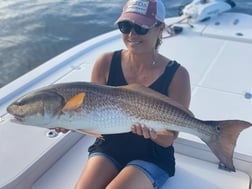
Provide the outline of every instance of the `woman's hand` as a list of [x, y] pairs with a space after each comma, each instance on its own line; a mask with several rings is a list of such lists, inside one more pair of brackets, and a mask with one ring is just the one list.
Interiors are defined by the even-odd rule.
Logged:
[[142, 136], [147, 139], [151, 139], [154, 142], [163, 147], [168, 147], [173, 144], [174, 140], [177, 138], [178, 134], [178, 132], [166, 130], [158, 131], [153, 130], [155, 129], [149, 128], [146, 125], [138, 123], [136, 123], [132, 125], [131, 129], [132, 133]]
[[151, 139], [155, 140], [157, 137], [157, 133], [154, 129], [150, 128], [149, 128], [145, 125], [143, 124], [137, 123], [133, 125], [132, 124], [131, 131], [132, 129], [132, 133], [139, 135], [141, 135], [145, 138], [147, 139]]
[[58, 133], [64, 133], [64, 134], [68, 132], [70, 130], [63, 128], [58, 127], [56, 128], [50, 128], [54, 130]]

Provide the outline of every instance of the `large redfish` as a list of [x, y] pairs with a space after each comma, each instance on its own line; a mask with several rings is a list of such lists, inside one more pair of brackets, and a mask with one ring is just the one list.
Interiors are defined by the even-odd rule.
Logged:
[[191, 112], [169, 98], [148, 88], [136, 84], [119, 87], [113, 87], [83, 82], [76, 82], [74, 83], [69, 83], [52, 85], [29, 93], [20, 98], [9, 106], [7, 110], [10, 114], [14, 115], [17, 121], [23, 124], [49, 128], [60, 127], [73, 130], [81, 130], [89, 133], [104, 134], [108, 134], [130, 132], [132, 124], [138, 122], [146, 124], [149, 127], [158, 130], [166, 129], [190, 133], [197, 136], [208, 145], [212, 151], [226, 168], [231, 171], [235, 171], [233, 163], [233, 154], [237, 139], [240, 132], [251, 125], [249, 122], [237, 120], [215, 121], [203, 121], [195, 118]]

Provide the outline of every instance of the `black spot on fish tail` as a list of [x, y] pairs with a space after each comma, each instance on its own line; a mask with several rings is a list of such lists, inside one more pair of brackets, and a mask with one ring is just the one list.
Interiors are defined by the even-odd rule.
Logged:
[[252, 126], [252, 124], [248, 122], [244, 121], [236, 120], [228, 120], [224, 121], [207, 121], [206, 123], [210, 124], [216, 128], [216, 132], [218, 133], [217, 137], [213, 137], [213, 140], [209, 142], [205, 142], [220, 161], [220, 163], [224, 165], [226, 170], [233, 171], [235, 172], [235, 168], [233, 162], [233, 157], [234, 149], [236, 145], [237, 139], [241, 131], [251, 126]]

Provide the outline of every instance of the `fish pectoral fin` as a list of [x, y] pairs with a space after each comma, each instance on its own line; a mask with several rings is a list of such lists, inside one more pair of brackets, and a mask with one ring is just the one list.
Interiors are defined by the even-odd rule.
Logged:
[[64, 112], [74, 110], [74, 111], [78, 111], [78, 110], [81, 106], [82, 105], [86, 94], [84, 92], [80, 92], [82, 93], [79, 93], [68, 100], [64, 106], [62, 110]]
[[88, 131], [84, 129], [77, 129], [76, 131], [86, 134], [93, 136], [100, 139], [104, 140], [103, 136], [101, 134], [90, 131]]

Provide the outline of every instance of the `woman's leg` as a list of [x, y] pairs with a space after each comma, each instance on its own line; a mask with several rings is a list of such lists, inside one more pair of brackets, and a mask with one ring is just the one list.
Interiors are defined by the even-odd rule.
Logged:
[[75, 187], [75, 189], [104, 189], [118, 173], [119, 172], [117, 168], [113, 163], [112, 161], [107, 158], [103, 156], [97, 155], [98, 156], [93, 156], [89, 158], [87, 162]]
[[134, 188], [141, 189], [159, 189], [162, 187], [169, 177], [169, 175], [162, 169], [153, 163], [141, 160], [134, 160], [130, 162], [129, 162], [125, 168], [112, 180], [106, 188], [107, 189], [136, 189]]
[[148, 189], [153, 189], [153, 186], [150, 180], [149, 179], [141, 170], [134, 166], [127, 166], [112, 180], [106, 188], [107, 189]]

